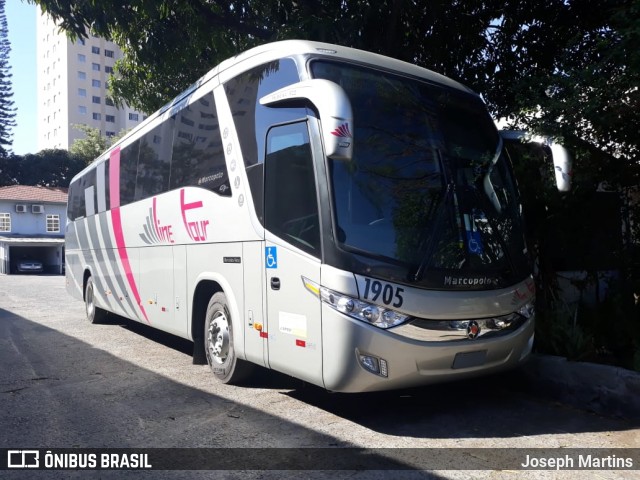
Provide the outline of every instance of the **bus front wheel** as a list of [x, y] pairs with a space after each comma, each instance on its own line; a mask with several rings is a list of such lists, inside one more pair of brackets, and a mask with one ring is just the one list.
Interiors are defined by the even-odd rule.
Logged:
[[251, 372], [252, 366], [247, 362], [237, 358], [235, 351], [231, 316], [228, 309], [225, 295], [219, 291], [211, 297], [207, 308], [204, 326], [204, 338], [207, 361], [215, 377], [223, 383], [228, 384], [236, 384], [246, 379]]
[[84, 297], [85, 301], [86, 316], [90, 323], [95, 324], [101, 323], [106, 318], [107, 312], [104, 310], [96, 306], [95, 301], [95, 285], [91, 276], [89, 276], [86, 283], [85, 288], [85, 293]]

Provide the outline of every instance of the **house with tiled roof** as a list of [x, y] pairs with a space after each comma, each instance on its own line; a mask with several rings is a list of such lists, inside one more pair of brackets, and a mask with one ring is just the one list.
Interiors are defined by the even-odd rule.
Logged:
[[0, 188], [0, 274], [7, 274], [16, 272], [17, 262], [26, 258], [39, 261], [43, 264], [45, 272], [62, 274], [64, 261], [64, 228], [66, 221], [67, 189], [35, 186], [14, 185]]

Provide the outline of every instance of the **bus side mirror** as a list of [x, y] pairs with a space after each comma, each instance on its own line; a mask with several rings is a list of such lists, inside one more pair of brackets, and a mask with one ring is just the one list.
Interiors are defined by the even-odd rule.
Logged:
[[561, 145], [553, 143], [549, 146], [552, 153], [555, 174], [557, 189], [561, 192], [566, 192], [571, 189], [572, 163], [572, 159], [568, 150]]
[[517, 130], [501, 130], [500, 134], [504, 141], [519, 142], [525, 144], [537, 144], [550, 150], [555, 174], [555, 178], [557, 190], [561, 192], [567, 192], [571, 189], [572, 177], [572, 159], [571, 155], [567, 149], [561, 145], [557, 143], [550, 137], [534, 135], [533, 136], [526, 132]]
[[353, 116], [351, 104], [343, 88], [331, 81], [324, 79], [311, 79], [287, 86], [263, 97], [259, 101], [261, 105], [277, 107], [305, 100], [311, 103], [319, 112], [325, 153], [329, 158], [348, 161], [352, 159], [353, 153]]

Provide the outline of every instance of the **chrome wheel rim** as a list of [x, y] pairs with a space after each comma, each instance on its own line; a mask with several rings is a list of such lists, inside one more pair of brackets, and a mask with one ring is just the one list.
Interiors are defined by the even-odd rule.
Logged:
[[222, 312], [216, 312], [210, 322], [208, 327], [207, 336], [207, 351], [212, 362], [219, 364], [223, 364], [228, 357], [230, 345], [229, 328], [229, 322], [226, 315]]
[[95, 309], [94, 297], [93, 292], [93, 284], [89, 283], [87, 287], [86, 296], [86, 311], [88, 319], [92, 320], [94, 315]]

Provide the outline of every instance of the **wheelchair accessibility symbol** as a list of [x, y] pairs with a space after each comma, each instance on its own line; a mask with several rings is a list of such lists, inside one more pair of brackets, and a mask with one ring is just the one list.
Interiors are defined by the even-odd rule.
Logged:
[[277, 247], [266, 247], [265, 250], [265, 260], [266, 268], [274, 269], [278, 267], [277, 262]]
[[483, 255], [483, 245], [482, 240], [480, 234], [476, 231], [467, 231], [467, 235], [468, 251], [473, 254], [478, 255]]

